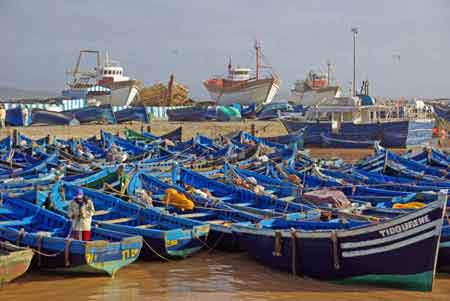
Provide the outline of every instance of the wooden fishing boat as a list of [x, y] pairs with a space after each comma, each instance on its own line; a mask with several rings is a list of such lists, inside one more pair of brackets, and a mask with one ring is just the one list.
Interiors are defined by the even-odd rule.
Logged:
[[374, 144], [378, 142], [377, 141], [369, 140], [354, 140], [350, 138], [352, 137], [347, 137], [340, 135], [336, 135], [328, 134], [321, 133], [322, 145], [322, 146], [326, 147], [341, 148], [373, 148]]
[[81, 124], [94, 122], [98, 122], [110, 124], [116, 124], [116, 119], [112, 110], [112, 105], [101, 105], [99, 106], [92, 106], [79, 109], [69, 110], [63, 112], [65, 116], [72, 118], [76, 118]]
[[[10, 125], [11, 126], [25, 126], [31, 124], [31, 117], [27, 108], [22, 105], [16, 106], [18, 107], [8, 109], [6, 112], [6, 124]], [[24, 112], [26, 109], [26, 113]], [[27, 120], [24, 119], [27, 118]]]
[[93, 173], [72, 177], [65, 177], [64, 180], [71, 183], [71, 184], [99, 190], [104, 188], [106, 184], [115, 187], [120, 184], [120, 178], [122, 174], [126, 175], [126, 171], [121, 169], [117, 166], [108, 166], [110, 167], [105, 167], [98, 171]]
[[201, 197], [193, 195], [182, 188], [178, 186], [168, 184], [149, 174], [138, 172], [133, 175], [129, 183], [127, 190], [131, 202], [135, 197], [137, 189], [143, 189], [148, 192], [152, 193], [153, 206], [157, 207], [161, 207], [170, 214], [180, 217], [186, 218], [207, 224], [211, 227], [207, 238], [206, 245], [213, 249], [218, 249], [228, 251], [239, 251], [237, 244], [231, 229], [231, 225], [235, 223], [246, 222], [257, 222], [261, 220], [261, 216], [250, 214], [240, 210], [236, 210], [225, 205], [219, 204], [211, 205], [207, 207], [203, 206], [196, 206], [191, 210], [182, 210], [174, 206], [169, 205], [163, 200], [165, 192], [169, 188], [174, 189], [196, 201], [200, 204], [205, 204], [212, 200], [205, 199], [200, 200]]
[[133, 121], [138, 121], [146, 123], [150, 123], [150, 120], [145, 107], [141, 106], [142, 107], [132, 107], [126, 108], [116, 112], [114, 112], [115, 120], [116, 118], [117, 123], [123, 123]]
[[125, 129], [125, 136], [126, 136], [128, 140], [137, 141], [152, 142], [158, 140], [162, 140], [167, 139], [172, 141], [173, 142], [181, 142], [182, 138], [182, 127], [181, 127], [176, 128], [176, 129], [161, 136], [157, 136], [147, 132], [138, 132], [131, 129]]
[[[118, 198], [101, 192], [86, 188], [81, 188], [71, 184], [66, 183], [63, 185], [65, 199], [69, 200], [73, 198], [78, 190], [82, 189], [85, 195], [92, 199], [96, 212], [93, 219], [96, 224], [100, 228], [128, 234], [142, 236], [145, 246], [142, 250], [141, 257], [146, 259], [177, 258], [183, 258], [193, 254], [203, 248], [209, 232], [209, 226], [201, 222], [194, 221], [177, 216], [166, 215], [162, 210], [155, 210], [151, 208], [143, 209], [134, 204], [125, 202]], [[60, 209], [65, 211], [68, 202], [61, 200], [61, 194], [57, 192], [60, 189], [55, 185], [53, 195], [55, 202]]]
[[20, 177], [25, 177], [39, 173], [47, 170], [49, 164], [56, 162], [58, 155], [57, 151], [51, 154], [42, 153], [41, 158], [37, 159], [30, 164], [24, 165], [23, 167], [15, 169], [10, 169], [4, 172], [0, 173], [0, 178], [5, 179], [5, 178]]
[[26, 248], [21, 248], [14, 245], [10, 243], [0, 241], [0, 287], [4, 284], [10, 282], [24, 274], [28, 269], [31, 263], [34, 253], [32, 249]]
[[263, 194], [257, 194], [253, 191], [229, 184], [223, 183], [186, 168], [180, 168], [178, 172], [175, 168], [172, 178], [172, 183], [179, 183], [181, 186], [185, 184], [192, 186], [198, 189], [207, 188], [210, 193], [216, 198], [226, 203], [230, 207], [262, 216], [279, 216], [297, 212], [314, 212], [316, 208], [303, 204], [291, 202], [292, 198], [286, 199], [276, 198]]
[[139, 236], [116, 232], [98, 228], [92, 228], [92, 241], [82, 241], [69, 238], [71, 233], [71, 222], [62, 216], [39, 207], [13, 194], [4, 194], [3, 199], [3, 205], [0, 209], [2, 214], [0, 216], [0, 239], [14, 243], [20, 246], [29, 247], [39, 251], [33, 263], [40, 269], [54, 272], [108, 275], [113, 276], [118, 270], [133, 262], [138, 258], [142, 245], [142, 238]]
[[238, 238], [238, 243], [252, 256], [258, 261], [265, 265], [295, 274], [323, 280], [341, 283], [366, 283], [378, 285], [394, 286], [404, 289], [427, 291], [431, 291], [433, 286], [440, 237], [447, 196], [443, 192], [439, 200], [423, 208], [382, 223], [354, 226], [350, 223], [334, 223], [319, 224], [304, 222], [283, 222], [264, 224], [260, 223], [258, 227], [246, 225], [233, 225], [233, 230]]
[[68, 125], [70, 126], [79, 125], [80, 123], [77, 119], [72, 116], [65, 115], [65, 114], [61, 112], [49, 111], [42, 109], [33, 109], [32, 113], [32, 117], [33, 125], [35, 124], [56, 125]]
[[215, 116], [215, 109], [214, 112], [207, 107], [197, 106], [192, 106], [190, 107], [184, 107], [171, 109], [167, 110], [167, 113], [169, 121], [205, 121], [213, 119]]

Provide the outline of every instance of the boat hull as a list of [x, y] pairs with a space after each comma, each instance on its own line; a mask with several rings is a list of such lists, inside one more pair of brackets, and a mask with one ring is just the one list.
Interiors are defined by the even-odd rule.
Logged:
[[130, 107], [132, 108], [127, 108], [116, 112], [114, 113], [117, 123], [121, 123], [133, 121], [138, 121], [146, 123], [149, 123], [150, 121], [147, 113], [145, 107]]
[[56, 112], [38, 109], [33, 109], [32, 114], [32, 116], [33, 124], [37, 124], [58, 125], [79, 125], [79, 121], [76, 119], [69, 116], [67, 116], [60, 112]]
[[306, 146], [323, 146], [324, 143], [322, 137], [324, 135], [338, 139], [357, 141], [380, 141], [382, 146], [387, 147], [412, 147], [422, 145], [431, 141], [432, 137], [432, 132], [434, 125], [434, 120], [430, 119], [422, 120], [408, 120], [377, 123], [363, 124], [356, 124], [349, 122], [345, 122], [341, 124], [341, 128], [339, 133], [333, 133], [331, 122], [302, 121], [300, 120], [282, 119], [283, 124], [290, 133], [304, 128], [304, 141]]
[[97, 101], [98, 101], [102, 104], [109, 104], [113, 106], [129, 106], [135, 103], [139, 100], [139, 89], [135, 82], [131, 80], [127, 82], [121, 83], [115, 83], [111, 85], [104, 85], [111, 89], [111, 95], [100, 95], [95, 97]]
[[103, 105], [101, 106], [92, 106], [84, 108], [73, 110], [63, 112], [66, 116], [77, 119], [80, 123], [103, 122], [101, 123], [116, 124], [116, 119], [112, 109], [111, 105]]
[[226, 105], [239, 104], [243, 105], [260, 104], [266, 104], [271, 102], [277, 93], [280, 87], [280, 83], [274, 79], [264, 79], [255, 81], [247, 82], [240, 87], [226, 88], [218, 88], [215, 86], [210, 85], [204, 82], [204, 86], [208, 91], [212, 99], [219, 105]]
[[301, 231], [293, 232], [288, 230], [281, 232], [279, 241], [274, 230], [266, 230], [244, 227], [237, 227], [233, 228], [238, 238], [238, 244], [257, 260], [264, 264], [277, 269], [322, 280], [343, 283], [359, 283], [372, 284], [413, 290], [428, 291], [432, 290], [433, 281], [445, 202], [436, 202], [423, 209], [386, 222], [352, 230], [338, 231]]
[[292, 90], [292, 101], [297, 104], [301, 104], [304, 106], [312, 106], [317, 104], [321, 101], [325, 99], [331, 99], [340, 96], [340, 88], [336, 86], [334, 87], [330, 87], [314, 90], [310, 90], [302, 92], [298, 91]]
[[[90, 241], [82, 241], [74, 240], [69, 243], [69, 239], [57, 237], [44, 237], [40, 238], [38, 234], [31, 234], [25, 233], [20, 242], [20, 246], [28, 246], [41, 251], [33, 259], [33, 265], [39, 269], [53, 272], [74, 273], [86, 273], [113, 277], [118, 270], [136, 260], [139, 256], [142, 245], [142, 238], [138, 236], [134, 237], [127, 237], [123, 234], [107, 232], [101, 229], [94, 228], [92, 232], [94, 236], [100, 236], [109, 239], [113, 236], [125, 237], [119, 241], [111, 242], [106, 240]], [[15, 229], [5, 228], [0, 228], [0, 237], [6, 240], [16, 242], [19, 235], [19, 231]], [[46, 254], [52, 256], [44, 256], [40, 254]]]
[[24, 274], [28, 269], [31, 263], [32, 258], [34, 253], [31, 249], [25, 249], [21, 250], [17, 250], [9, 253], [8, 255], [0, 256], [0, 286], [5, 283], [10, 282]]

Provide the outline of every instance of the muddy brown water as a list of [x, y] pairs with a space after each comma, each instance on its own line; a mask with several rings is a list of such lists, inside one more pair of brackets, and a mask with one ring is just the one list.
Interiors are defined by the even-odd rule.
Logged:
[[439, 275], [435, 282], [433, 293], [406, 291], [373, 287], [337, 285], [293, 276], [264, 267], [243, 253], [228, 253], [204, 251], [190, 258], [168, 262], [145, 262], [139, 261], [119, 271], [114, 278], [100, 277], [78, 277], [48, 274], [30, 273], [0, 289], [0, 300], [98, 300], [216, 300], [250, 301], [265, 300], [397, 300], [449, 300], [450, 292], [450, 277]]

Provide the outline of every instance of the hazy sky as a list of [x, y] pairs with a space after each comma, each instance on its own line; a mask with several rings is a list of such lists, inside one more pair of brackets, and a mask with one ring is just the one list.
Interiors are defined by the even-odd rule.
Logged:
[[[327, 59], [336, 64], [336, 80], [347, 88], [352, 77], [352, 38], [350, 27], [359, 27], [357, 72], [359, 81], [369, 79], [375, 96], [450, 96], [450, 0], [380, 0], [374, 1], [354, 0], [330, 1], [270, 0], [201, 0], [115, 1], [111, 0], [39, 1], [0, 0], [0, 86], [58, 91], [62, 89], [66, 80], [65, 70], [73, 67], [80, 48], [90, 48], [109, 51], [112, 58], [121, 61], [126, 73], [148, 84], [157, 81], [167, 81], [170, 72], [174, 72], [178, 81], [188, 85], [193, 97], [207, 97], [201, 81], [211, 75], [224, 73], [229, 55], [237, 65], [253, 65], [252, 50], [254, 38], [261, 40], [263, 51], [283, 81], [283, 90], [287, 92], [296, 79], [302, 79], [311, 68], [325, 67]], [[400, 61], [394, 60], [394, 55], [400, 55]]]

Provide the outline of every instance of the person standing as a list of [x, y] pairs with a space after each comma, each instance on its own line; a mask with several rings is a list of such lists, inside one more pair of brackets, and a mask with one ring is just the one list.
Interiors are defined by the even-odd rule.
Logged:
[[91, 200], [84, 195], [82, 190], [79, 189], [73, 201], [69, 204], [68, 215], [72, 222], [72, 238], [79, 240], [87, 241], [91, 240], [91, 228], [92, 218], [95, 212], [94, 206]]
[[5, 128], [6, 116], [6, 111], [3, 105], [0, 105], [0, 126], [1, 128]]
[[23, 121], [23, 126], [26, 127], [28, 126], [29, 114], [28, 108], [25, 106], [24, 105], [22, 109]]

